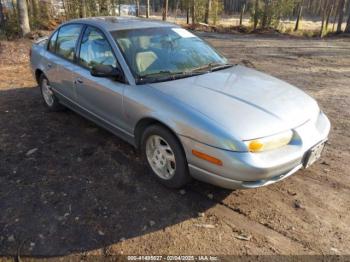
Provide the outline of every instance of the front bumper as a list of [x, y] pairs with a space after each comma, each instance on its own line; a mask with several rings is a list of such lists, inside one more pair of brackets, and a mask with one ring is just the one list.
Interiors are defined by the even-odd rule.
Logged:
[[[199, 180], [225, 188], [232, 189], [243, 188], [241, 189], [255, 188], [268, 185], [283, 180], [296, 172], [303, 167], [303, 160], [306, 152], [315, 145], [327, 139], [330, 129], [330, 123], [327, 117], [321, 111], [317, 118], [310, 121], [294, 129], [294, 137], [290, 144], [279, 149], [259, 153], [241, 152], [236, 152], [220, 149], [200, 143], [192, 139], [182, 136], [180, 138], [184, 147], [189, 166], [190, 174], [195, 178]], [[223, 162], [223, 166], [218, 166], [196, 157], [192, 153], [192, 149], [214, 156]]]
[[290, 176], [296, 172], [304, 166], [301, 164], [284, 174], [279, 175], [274, 177], [263, 180], [251, 181], [239, 181], [227, 178], [211, 173], [207, 171], [191, 165], [189, 165], [190, 172], [193, 177], [204, 182], [218, 186], [223, 188], [232, 189], [252, 189], [272, 184], [282, 180]]

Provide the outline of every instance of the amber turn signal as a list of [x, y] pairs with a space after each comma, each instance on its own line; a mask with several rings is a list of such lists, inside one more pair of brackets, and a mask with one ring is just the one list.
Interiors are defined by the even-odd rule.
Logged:
[[200, 158], [209, 162], [216, 165], [222, 166], [223, 164], [221, 160], [206, 154], [198, 151], [196, 150], [192, 150], [192, 154], [199, 158]]
[[263, 149], [264, 145], [264, 144], [256, 140], [254, 140], [250, 142], [249, 145], [249, 151], [254, 152], [261, 151]]

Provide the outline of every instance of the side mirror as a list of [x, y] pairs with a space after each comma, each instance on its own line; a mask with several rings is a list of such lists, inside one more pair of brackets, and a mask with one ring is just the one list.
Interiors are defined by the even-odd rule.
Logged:
[[91, 75], [97, 77], [111, 77], [119, 80], [122, 79], [123, 79], [123, 75], [121, 71], [117, 68], [112, 67], [114, 66], [108, 65], [104, 65], [100, 64], [102, 65], [97, 65], [91, 68]]

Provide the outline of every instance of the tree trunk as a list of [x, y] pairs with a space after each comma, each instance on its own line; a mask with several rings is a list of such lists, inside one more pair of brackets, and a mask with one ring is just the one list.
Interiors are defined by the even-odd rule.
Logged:
[[146, 0], [146, 18], [149, 18], [150, 14], [150, 0]]
[[254, 15], [254, 30], [256, 29], [259, 21], [259, 13], [258, 15], [259, 9], [259, 0], [255, 0]]
[[116, 16], [116, 8], [115, 1], [117, 0], [111, 0], [112, 15], [112, 16]]
[[189, 2], [187, 2], [186, 11], [186, 21], [188, 25], [190, 23], [189, 19], [190, 21], [190, 7]]
[[347, 3], [346, 7], [345, 8], [345, 13], [349, 14], [350, 12], [350, 1], [348, 0]]
[[44, 18], [45, 19], [49, 20], [51, 16], [50, 11], [50, 7], [51, 7], [49, 2], [44, 2], [40, 3], [44, 6], [41, 9], [41, 14], [40, 19]]
[[195, 17], [195, 0], [190, 1], [192, 2], [191, 5], [191, 11], [192, 21], [192, 25], [195, 25], [196, 20]]
[[30, 23], [31, 23], [34, 17], [33, 12], [33, 6], [31, 0], [27, 0], [28, 10], [29, 19]]
[[118, 15], [121, 16], [121, 0], [118, 0]]
[[205, 12], [205, 19], [204, 19], [206, 24], [209, 24], [209, 18], [211, 9], [212, 1], [213, 0], [207, 0]]
[[218, 16], [218, 3], [219, 5], [218, 1], [215, 1], [214, 7], [213, 18], [213, 24], [215, 25], [217, 24]]
[[324, 30], [325, 26], [325, 22], [327, 10], [328, 4], [328, 0], [326, 0], [325, 4], [322, 7], [322, 20], [320, 32], [320, 37], [323, 37]]
[[107, 0], [106, 3], [106, 15], [108, 16], [112, 15], [111, 14], [112, 1], [115, 1], [113, 0]]
[[139, 17], [140, 15], [140, 1], [138, 0], [136, 0], [136, 17]]
[[163, 7], [162, 20], [165, 21], [167, 20], [168, 12], [168, 0], [163, 0]]
[[40, 18], [39, 12], [40, 14], [40, 12], [38, 0], [32, 0], [32, 3], [33, 15], [36, 21], [37, 19], [37, 22]]
[[5, 18], [3, 10], [2, 1], [3, 0], [0, 0], [0, 31], [5, 25]]
[[295, 31], [297, 31], [299, 28], [300, 22], [302, 15], [303, 7], [303, 3], [302, 1], [299, 5], [298, 15], [297, 17], [296, 24], [294, 30]]
[[67, 6], [65, 2], [65, 0], [63, 0], [62, 3], [65, 16], [65, 19], [68, 20], [68, 15]]
[[13, 12], [13, 16], [16, 17], [18, 17], [18, 14], [15, 0], [12, 0], [11, 3]]
[[349, 7], [348, 14], [348, 18], [345, 30], [344, 32], [346, 33], [350, 33], [350, 9]]
[[87, 14], [86, 5], [86, 0], [80, 0], [80, 16], [81, 18], [85, 18], [87, 16], [86, 12]]
[[344, 10], [345, 0], [340, 0], [338, 8], [338, 22], [337, 31], [335, 32], [340, 33], [342, 32], [342, 26], [344, 14]]
[[262, 27], [263, 29], [267, 27], [268, 16], [269, 2], [268, 0], [265, 0], [264, 11], [261, 25], [261, 29]]
[[22, 37], [30, 33], [30, 28], [29, 21], [27, 4], [26, 0], [17, 0], [18, 18], [20, 30], [20, 33]]
[[[334, 32], [337, 19], [338, 12], [337, 11], [337, 10], [334, 12], [333, 23], [332, 28], [332, 32]], [[337, 9], [337, 8], [335, 5], [335, 9]]]
[[242, 26], [243, 24], [243, 16], [245, 12], [246, 4], [244, 3], [241, 9], [240, 16], [240, 21], [239, 25]]
[[326, 19], [326, 24], [325, 26], [327, 32], [328, 29], [329, 21], [331, 14], [333, 11], [334, 6], [335, 2], [335, 0], [333, 0], [331, 5], [329, 9], [329, 5], [328, 7], [328, 11]]
[[181, 0], [176, 0], [175, 7], [174, 21], [176, 22], [178, 10], [179, 8], [179, 1]]

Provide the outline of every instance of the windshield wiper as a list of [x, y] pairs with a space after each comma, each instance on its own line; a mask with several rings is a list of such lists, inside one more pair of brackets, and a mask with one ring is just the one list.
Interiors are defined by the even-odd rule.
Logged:
[[173, 80], [199, 75], [204, 73], [206, 72], [196, 72], [190, 71], [178, 72], [174, 72], [166, 70], [162, 71], [156, 72], [155, 73], [151, 73], [146, 75], [140, 76], [137, 79], [137, 84], [141, 84], [153, 82], [159, 82]]
[[176, 72], [171, 71], [167, 70], [164, 70], [153, 73], [148, 74], [139, 76], [136, 80], [137, 84], [160, 82], [179, 79], [198, 75], [223, 69], [228, 68], [233, 66], [233, 64], [225, 63], [219, 63], [213, 62], [201, 67], [196, 68], [192, 70], [186, 71], [180, 72], [182, 71]]
[[227, 64], [216, 65], [218, 66], [213, 66], [211, 69], [212, 73], [214, 71], [216, 71], [232, 67], [233, 65], [234, 67], [234, 64], [226, 63]]
[[193, 69], [192, 72], [203, 72], [201, 71], [207, 72], [211, 72], [219, 70], [228, 68], [233, 66], [233, 64], [227, 63], [219, 63], [213, 62], [208, 64], [207, 64], [203, 66]]
[[154, 77], [166, 75], [166, 76], [179, 74], [183, 72], [174, 72], [167, 70], [161, 70], [163, 71], [159, 71], [157, 72], [151, 73], [144, 75], [140, 75], [139, 78], [140, 79], [153, 78]]

